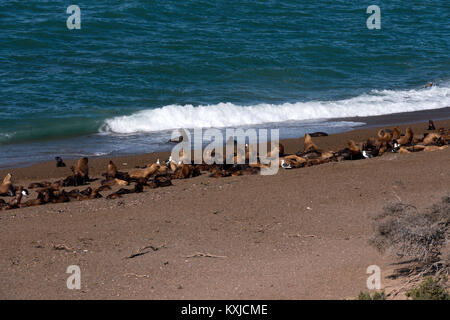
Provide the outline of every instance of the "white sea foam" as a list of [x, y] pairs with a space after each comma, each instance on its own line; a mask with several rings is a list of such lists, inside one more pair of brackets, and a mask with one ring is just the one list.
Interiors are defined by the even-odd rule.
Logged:
[[107, 119], [100, 130], [104, 132], [129, 134], [143, 132], [152, 132], [179, 128], [214, 127], [221, 128], [225, 127], [252, 126], [266, 123], [352, 117], [363, 116], [372, 116], [442, 108], [450, 106], [450, 86], [445, 85], [428, 88], [396, 91], [392, 90], [375, 90], [369, 93], [348, 99], [333, 101], [317, 101], [277, 104], [260, 104], [248, 106], [241, 106], [230, 103], [221, 103], [213, 105], [196, 106], [190, 105], [169, 105], [161, 108], [144, 110], [128, 116], [123, 116]]

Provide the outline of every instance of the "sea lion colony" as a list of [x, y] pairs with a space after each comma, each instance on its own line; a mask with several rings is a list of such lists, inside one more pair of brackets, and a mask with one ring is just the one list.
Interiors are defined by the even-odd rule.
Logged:
[[[106, 173], [102, 174], [104, 178], [101, 182], [101, 186], [94, 189], [88, 185], [96, 179], [89, 179], [89, 173], [88, 158], [84, 157], [78, 160], [75, 166], [71, 167], [72, 174], [62, 180], [51, 182], [46, 181], [31, 183], [27, 189], [36, 189], [37, 195], [36, 199], [24, 201], [24, 196], [28, 196], [28, 190], [22, 186], [14, 186], [11, 173], [6, 176], [0, 186], [0, 197], [10, 197], [10, 201], [0, 200], [0, 209], [7, 210], [40, 205], [102, 198], [101, 192], [109, 191], [113, 185], [126, 186], [134, 184], [132, 188], [122, 188], [107, 195], [105, 199], [116, 199], [130, 193], [141, 193], [146, 188], [155, 188], [171, 186], [173, 179], [184, 179], [199, 176], [203, 172], [208, 172], [210, 177], [222, 177], [257, 174], [261, 168], [267, 166], [259, 161], [254, 164], [248, 164], [249, 154], [249, 148], [246, 144], [245, 153], [246, 164], [188, 164], [182, 162], [178, 164], [170, 159], [163, 163], [158, 161], [143, 168], [137, 168], [127, 172], [120, 172], [111, 160], [108, 165]], [[305, 134], [304, 149], [294, 154], [285, 154], [282, 143], [267, 154], [270, 158], [275, 152], [279, 154], [280, 167], [286, 169], [299, 168], [322, 164], [322, 163], [364, 159], [380, 156], [387, 152], [406, 153], [441, 150], [447, 148], [450, 143], [450, 129], [441, 128], [435, 131], [434, 123], [430, 120], [428, 129], [435, 132], [427, 132], [417, 137], [409, 127], [403, 136], [398, 128], [379, 130], [377, 136], [358, 143], [350, 140], [346, 148], [338, 151], [325, 151], [321, 149], [313, 142], [310, 134]], [[76, 188], [67, 192], [64, 187], [79, 187], [88, 186], [82, 190]], [[64, 166], [61, 158], [56, 157], [57, 167]], [[235, 163], [237, 155], [235, 149]], [[323, 136], [327, 134], [314, 135]]]

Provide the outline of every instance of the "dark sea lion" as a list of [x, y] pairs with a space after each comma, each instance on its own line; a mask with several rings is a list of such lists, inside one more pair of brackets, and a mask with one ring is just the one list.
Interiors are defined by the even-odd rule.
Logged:
[[434, 133], [430, 133], [426, 135], [423, 141], [423, 144], [428, 146], [429, 145], [441, 145], [441, 138], [442, 138], [440, 134]]
[[63, 161], [61, 157], [57, 156], [56, 158], [55, 156], [56, 163], [56, 167], [66, 167], [66, 165]]
[[312, 137], [319, 137], [328, 136], [328, 134], [324, 132], [312, 132], [314, 133], [310, 133], [308, 134]]
[[154, 188], [164, 187], [171, 186], [172, 184], [170, 177], [164, 176], [158, 176], [148, 183], [148, 186], [153, 189]]
[[279, 143], [279, 156], [283, 156], [285, 153], [285, 148], [283, 144]]
[[434, 124], [433, 120], [429, 120], [428, 129], [426, 130], [436, 130], [436, 128]]
[[392, 132], [388, 132], [391, 130], [384, 129], [380, 129], [378, 132], [378, 139], [383, 143], [390, 143], [392, 140], [393, 139]]
[[183, 141], [183, 136], [179, 136], [179, 137], [171, 139], [167, 142], [171, 143], [179, 143]]

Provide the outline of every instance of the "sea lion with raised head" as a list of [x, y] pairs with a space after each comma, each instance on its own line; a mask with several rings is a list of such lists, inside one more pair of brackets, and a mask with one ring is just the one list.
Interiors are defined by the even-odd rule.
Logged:
[[361, 150], [353, 140], [349, 140], [348, 144], [349, 158], [351, 160], [356, 160], [363, 159], [365, 158]]
[[409, 127], [408, 127], [404, 136], [402, 136], [398, 139], [395, 141], [401, 146], [405, 145], [409, 145], [411, 144], [414, 137], [414, 135], [412, 129]]
[[106, 178], [109, 179], [107, 178], [111, 179], [116, 178], [117, 172], [118, 174], [118, 170], [116, 166], [113, 161], [110, 160], [108, 164], [107, 169]]
[[2, 208], [2, 210], [7, 210], [16, 209], [20, 207], [22, 198], [23, 196], [22, 191], [22, 187], [19, 187], [19, 189], [15, 197], [11, 200], [9, 202], [7, 206]]
[[89, 180], [89, 176], [88, 159], [87, 157], [83, 157], [78, 160], [74, 168], [74, 171], [75, 175], [79, 175], [81, 177], [86, 181]]
[[313, 142], [310, 135], [309, 134], [305, 134], [304, 141], [304, 152], [306, 153], [311, 152], [322, 153], [322, 150], [317, 147]]
[[429, 120], [428, 129], [426, 130], [436, 130], [436, 128], [434, 124], [433, 120]]
[[395, 127], [392, 131], [392, 139], [395, 139], [396, 140], [400, 138], [401, 137], [401, 133], [399, 128], [397, 127]]
[[12, 176], [9, 172], [5, 177], [1, 185], [0, 186], [0, 196], [10, 196], [12, 197], [16, 195], [16, 191], [13, 185], [12, 184]]
[[56, 158], [55, 156], [56, 163], [56, 167], [66, 167], [66, 165], [63, 161], [61, 157], [57, 156]]

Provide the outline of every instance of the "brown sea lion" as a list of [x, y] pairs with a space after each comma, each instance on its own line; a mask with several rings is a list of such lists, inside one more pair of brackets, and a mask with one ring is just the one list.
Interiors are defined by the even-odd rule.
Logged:
[[179, 143], [183, 141], [183, 136], [178, 136], [180, 137], [170, 139], [168, 142], [171, 143]]
[[116, 178], [118, 171], [117, 167], [116, 166], [113, 161], [110, 160], [107, 167], [107, 173], [106, 178], [113, 179], [111, 178]]
[[322, 150], [317, 147], [313, 142], [310, 135], [308, 134], [306, 134], [304, 138], [304, 151], [305, 153], [312, 152], [316, 152], [320, 154], [322, 153]]
[[116, 184], [117, 184], [121, 186], [125, 186], [129, 185], [129, 182], [125, 180], [120, 180], [122, 179], [115, 178], [114, 180]]
[[398, 139], [396, 141], [400, 146], [404, 145], [408, 145], [411, 144], [414, 137], [414, 135], [412, 129], [409, 127], [408, 127], [404, 136], [402, 136]]
[[428, 145], [426, 146], [432, 145], [436, 145], [441, 144], [441, 135], [436, 133], [429, 133], [424, 139], [423, 141], [424, 145]]
[[385, 143], [389, 143], [391, 142], [393, 137], [392, 133], [385, 129], [380, 129], [378, 132], [378, 138], [380, 142]]
[[87, 157], [83, 157], [78, 160], [74, 168], [74, 171], [75, 175], [78, 175], [84, 179], [87, 180], [89, 179], [89, 172], [88, 163], [88, 159]]
[[155, 163], [150, 166], [144, 169], [140, 169], [132, 170], [129, 174], [130, 178], [133, 179], [147, 178], [153, 174], [159, 169], [160, 165], [159, 165]]
[[404, 147], [403, 146], [399, 148], [398, 153], [401, 154], [407, 154], [411, 152], [409, 151]]
[[196, 166], [184, 164], [182, 163], [176, 170], [173, 175], [173, 178], [176, 179], [184, 179], [194, 177], [200, 175], [200, 172]]

